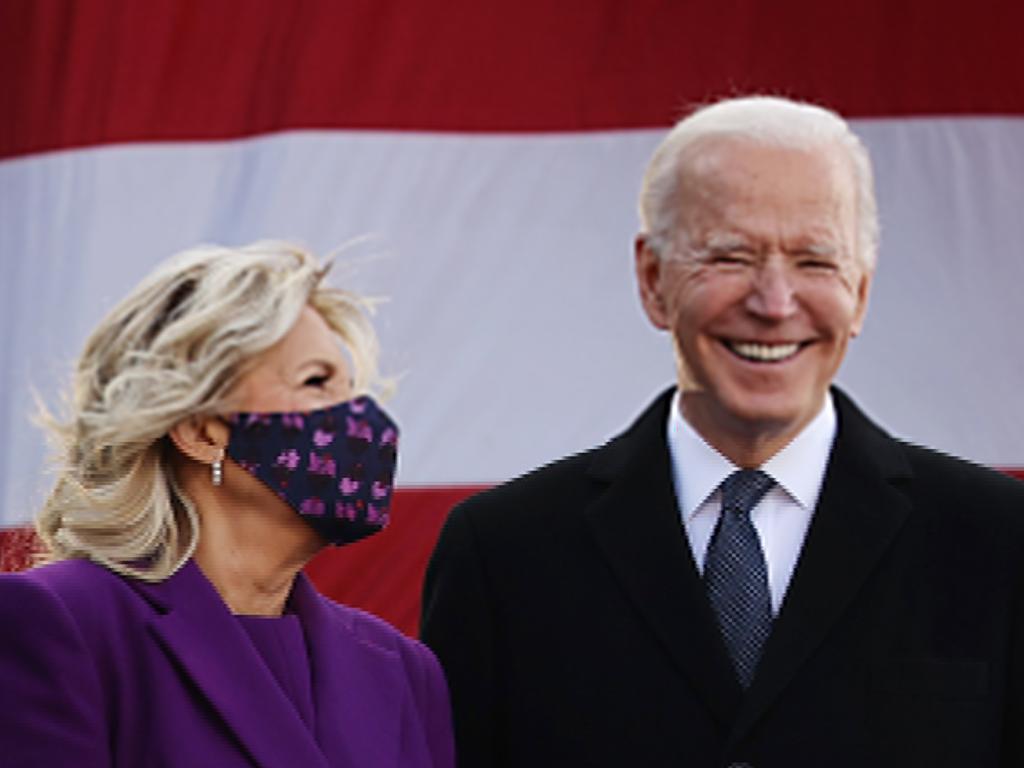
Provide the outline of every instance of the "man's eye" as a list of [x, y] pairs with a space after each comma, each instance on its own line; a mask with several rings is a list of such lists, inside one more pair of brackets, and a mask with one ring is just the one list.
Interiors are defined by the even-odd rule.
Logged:
[[730, 265], [745, 265], [751, 263], [753, 259], [753, 255], [750, 251], [742, 249], [731, 249], [727, 251], [720, 251], [712, 252], [710, 260], [713, 264]]
[[835, 271], [836, 267], [835, 263], [831, 261], [818, 258], [806, 258], [798, 261], [798, 265], [801, 269], [813, 271]]

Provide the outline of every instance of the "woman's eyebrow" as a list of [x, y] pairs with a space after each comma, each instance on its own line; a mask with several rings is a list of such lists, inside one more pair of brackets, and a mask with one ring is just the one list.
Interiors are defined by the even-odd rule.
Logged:
[[337, 369], [337, 364], [324, 358], [316, 357], [314, 358], [305, 358], [295, 365], [293, 369], [300, 371], [312, 368], [322, 368], [332, 372]]

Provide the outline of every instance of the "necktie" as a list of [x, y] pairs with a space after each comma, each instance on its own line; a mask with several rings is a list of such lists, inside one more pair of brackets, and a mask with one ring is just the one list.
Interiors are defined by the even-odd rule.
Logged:
[[737, 470], [722, 483], [722, 510], [706, 554], [704, 576], [710, 602], [717, 618], [722, 635], [743, 688], [747, 688], [751, 682], [765, 642], [771, 630], [772, 614], [766, 564], [757, 532], [750, 519], [750, 512], [775, 482], [760, 470]]

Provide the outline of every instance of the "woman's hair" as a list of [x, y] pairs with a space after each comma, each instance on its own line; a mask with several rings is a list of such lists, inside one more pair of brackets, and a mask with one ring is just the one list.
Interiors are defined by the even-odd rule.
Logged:
[[57, 480], [37, 518], [37, 530], [46, 548], [42, 559], [89, 558], [119, 573], [156, 582], [169, 576], [195, 551], [199, 521], [193, 504], [176, 485], [169, 465], [173, 449], [167, 436], [171, 427], [190, 416], [223, 413], [226, 398], [255, 357], [285, 336], [307, 304], [313, 307], [342, 341], [352, 361], [354, 395], [378, 389], [376, 336], [368, 318], [369, 302], [356, 295], [323, 284], [326, 269], [309, 252], [288, 243], [265, 241], [236, 249], [208, 245], [182, 252], [161, 265], [105, 317], [86, 343], [74, 373], [66, 420], [57, 420], [44, 410], [41, 418], [58, 446]]
[[857, 256], [868, 271], [874, 268], [879, 240], [879, 224], [870, 157], [862, 142], [838, 114], [820, 106], [773, 96], [749, 96], [723, 100], [698, 109], [675, 124], [654, 152], [644, 175], [639, 200], [639, 211], [642, 230], [655, 250], [663, 255], [668, 249], [679, 218], [678, 204], [682, 165], [689, 150], [708, 138], [731, 137], [769, 145], [811, 150], [835, 146], [845, 153], [851, 164], [857, 204]]

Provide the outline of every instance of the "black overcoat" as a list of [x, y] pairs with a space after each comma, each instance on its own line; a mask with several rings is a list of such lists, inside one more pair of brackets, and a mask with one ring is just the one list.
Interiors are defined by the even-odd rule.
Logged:
[[665, 433], [671, 390], [663, 394], [627, 431], [601, 447], [557, 462], [464, 501], [450, 513], [429, 567], [424, 594], [423, 637], [441, 659], [451, 687], [461, 768], [499, 767], [717, 768], [740, 763], [759, 768], [1022, 768], [1024, 761], [1024, 483], [957, 459], [896, 440], [872, 423], [843, 393], [834, 389], [839, 429], [807, 538], [751, 688], [745, 694], [735, 681], [679, 518]]

